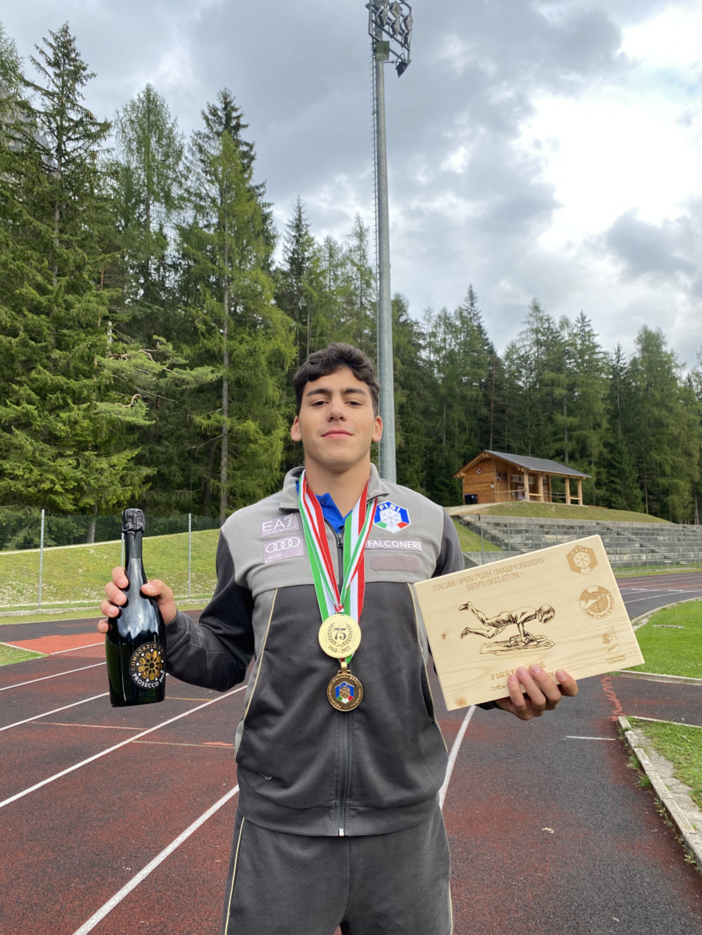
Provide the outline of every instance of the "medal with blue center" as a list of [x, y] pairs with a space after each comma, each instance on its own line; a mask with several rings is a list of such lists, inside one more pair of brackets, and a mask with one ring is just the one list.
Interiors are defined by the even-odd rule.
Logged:
[[321, 649], [330, 657], [340, 660], [341, 668], [327, 686], [327, 698], [334, 708], [341, 711], [350, 711], [359, 706], [363, 696], [363, 689], [359, 680], [349, 670], [350, 663], [361, 642], [361, 631], [358, 622], [362, 610], [365, 586], [364, 551], [374, 510], [374, 501], [367, 502], [367, 488], [345, 521], [343, 553], [343, 580], [340, 590], [337, 583], [334, 565], [328, 543], [322, 510], [316, 496], [308, 489], [304, 471], [299, 482], [298, 501], [322, 623], [319, 629], [318, 638]]

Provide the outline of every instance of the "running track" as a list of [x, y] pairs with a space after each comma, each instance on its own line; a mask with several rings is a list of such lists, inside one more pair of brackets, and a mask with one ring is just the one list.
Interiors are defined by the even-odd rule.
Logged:
[[[169, 679], [167, 704], [136, 709], [112, 709], [107, 702], [103, 651], [92, 620], [60, 623], [2, 626], [2, 640], [12, 642], [59, 636], [47, 646], [55, 655], [0, 669], [0, 935], [133, 935], [217, 935], [236, 801], [236, 770], [232, 744], [235, 725], [243, 712], [243, 690], [220, 695]], [[603, 677], [584, 681], [579, 697], [538, 721], [522, 723], [500, 712], [445, 712], [435, 685], [439, 720], [454, 760], [443, 808], [453, 853], [453, 889], [456, 935], [520, 932], [556, 935], [702, 934], [702, 888], [699, 875], [686, 863], [670, 830], [660, 821], [650, 795], [636, 787], [613, 721], [618, 713], [643, 714], [702, 724], [701, 689], [632, 679]], [[702, 575], [688, 574], [619, 581], [632, 616], [685, 597], [702, 596]]]

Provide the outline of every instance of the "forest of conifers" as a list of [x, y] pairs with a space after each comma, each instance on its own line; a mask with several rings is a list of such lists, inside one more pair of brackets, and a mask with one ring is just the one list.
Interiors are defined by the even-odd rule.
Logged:
[[[193, 513], [220, 517], [279, 488], [284, 471], [302, 459], [288, 434], [295, 407], [289, 379], [308, 353], [334, 340], [350, 341], [375, 357], [375, 280], [369, 232], [357, 217], [344, 241], [316, 239], [300, 200], [283, 232], [276, 232], [243, 114], [229, 89], [203, 107], [201, 125], [186, 140], [162, 96], [149, 85], [107, 120], [90, 113], [82, 95], [93, 76], [67, 24], [43, 38], [29, 62], [20, 61], [13, 40], [0, 31], [0, 507], [43, 508], [55, 513], [108, 513], [137, 502], [153, 514]], [[491, 342], [475, 291], [470, 286], [460, 306], [412, 317], [406, 297], [393, 297], [398, 480], [443, 504], [460, 503], [460, 485], [451, 475], [483, 448], [556, 459], [593, 476], [585, 485], [585, 502], [647, 512], [679, 522], [698, 521], [702, 375], [699, 368], [683, 371], [660, 330], [640, 329], [630, 358], [619, 348], [603, 348], [586, 314], [553, 320], [535, 299], [526, 310], [522, 329], [500, 355]]]

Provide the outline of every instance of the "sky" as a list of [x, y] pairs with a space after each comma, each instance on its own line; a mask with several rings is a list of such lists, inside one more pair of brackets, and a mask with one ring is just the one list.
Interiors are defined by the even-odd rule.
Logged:
[[[472, 283], [490, 336], [500, 352], [515, 337], [534, 296], [553, 317], [588, 315], [608, 351], [618, 343], [631, 355], [641, 326], [660, 327], [683, 365], [694, 366], [702, 336], [702, 6], [687, 0], [594, 0], [415, 0], [411, 66], [399, 80], [389, 66], [386, 75], [392, 274], [392, 290], [408, 297], [411, 313], [420, 318], [426, 308], [457, 307]], [[67, 19], [83, 56], [97, 74], [85, 93], [90, 107], [100, 117], [110, 116], [149, 82], [163, 95], [185, 133], [199, 127], [201, 109], [223, 86], [232, 89], [257, 147], [257, 179], [264, 182], [281, 232], [299, 195], [316, 237], [345, 238], [356, 214], [373, 225], [370, 44], [364, 0], [64, 0], [6, 4], [0, 19], [31, 72], [32, 46]]]

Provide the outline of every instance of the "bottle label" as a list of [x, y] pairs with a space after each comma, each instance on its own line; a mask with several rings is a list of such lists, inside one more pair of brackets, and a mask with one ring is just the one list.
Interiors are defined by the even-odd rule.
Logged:
[[164, 681], [166, 673], [165, 668], [165, 658], [162, 646], [157, 642], [149, 642], [141, 645], [131, 656], [129, 666], [130, 676], [133, 682], [138, 686], [145, 689], [156, 688]]

